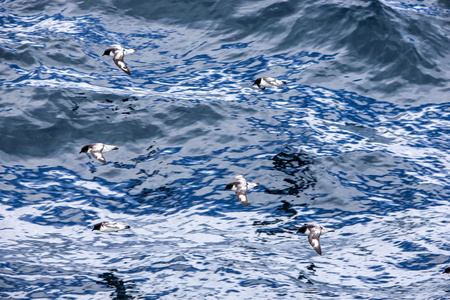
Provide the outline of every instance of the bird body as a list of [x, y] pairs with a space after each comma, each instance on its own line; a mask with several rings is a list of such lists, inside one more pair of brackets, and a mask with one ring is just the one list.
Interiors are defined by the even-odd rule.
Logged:
[[260, 184], [259, 183], [255, 183], [247, 182], [243, 175], [238, 175], [234, 177], [235, 181], [235, 182], [230, 183], [224, 188], [235, 191], [236, 195], [238, 199], [244, 206], [248, 207], [248, 203], [247, 192], [248, 190], [255, 187], [260, 186]]
[[256, 79], [253, 85], [257, 85], [261, 90], [265, 90], [266, 87], [282, 87], [282, 85], [287, 83], [286, 81], [282, 81], [271, 77], [262, 77]]
[[90, 154], [96, 159], [103, 163], [107, 163], [102, 153], [107, 152], [113, 150], [118, 150], [118, 147], [113, 145], [108, 145], [101, 143], [95, 143], [83, 146], [79, 154], [84, 153], [88, 153]]
[[94, 228], [91, 230], [93, 231], [97, 230], [101, 232], [114, 232], [126, 229], [130, 229], [131, 227], [127, 225], [120, 224], [115, 222], [106, 221], [94, 225]]
[[120, 45], [114, 45], [109, 48], [105, 50], [103, 56], [107, 55], [108, 56], [112, 56], [115, 63], [119, 68], [129, 75], [131, 75], [131, 73], [124, 61], [124, 56], [128, 54], [136, 53], [138, 51], [135, 49], [125, 49]]
[[334, 229], [330, 229], [322, 227], [321, 225], [315, 224], [306, 224], [300, 228], [299, 227], [298, 232], [308, 235], [309, 242], [313, 249], [320, 255], [322, 255], [322, 253], [319, 239], [322, 233], [323, 234], [329, 232], [334, 232]]

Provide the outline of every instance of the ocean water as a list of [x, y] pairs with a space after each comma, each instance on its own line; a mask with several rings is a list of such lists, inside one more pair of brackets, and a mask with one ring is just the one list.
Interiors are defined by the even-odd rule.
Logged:
[[[450, 141], [450, 106], [449, 102], [450, 56], [450, 3], [444, 0], [288, 1], [12, 1], [1, 1], [0, 10], [0, 134], [0, 299], [450, 299], [450, 277], [441, 271], [450, 266]], [[309, 245], [307, 236], [295, 232], [305, 223], [317, 223], [336, 230], [321, 237], [322, 257]], [[262, 185], [248, 192], [249, 208], [240, 204], [233, 192], [223, 189], [239, 174]], [[125, 74], [102, 52], [114, 43], [139, 50], [125, 59], [132, 76]], [[106, 165], [79, 151], [83, 145], [95, 142], [117, 145], [119, 150], [105, 153]], [[92, 232], [93, 225], [107, 219], [132, 226], [130, 230], [112, 233]], [[284, 87], [260, 90], [251, 84], [262, 75], [288, 81]]]

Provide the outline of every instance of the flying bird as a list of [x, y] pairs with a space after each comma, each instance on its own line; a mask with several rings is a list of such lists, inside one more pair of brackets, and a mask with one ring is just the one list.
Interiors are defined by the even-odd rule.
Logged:
[[259, 183], [255, 183], [247, 182], [243, 175], [238, 175], [234, 177], [235, 181], [236, 182], [229, 183], [225, 188], [225, 190], [234, 190], [238, 199], [244, 206], [248, 207], [248, 202], [247, 193], [248, 189], [250, 189], [261, 185]]
[[105, 50], [103, 55], [112, 56], [115, 63], [119, 68], [129, 75], [131, 75], [131, 73], [124, 61], [124, 56], [128, 54], [136, 53], [138, 51], [135, 49], [125, 49], [120, 45], [114, 45], [109, 48]]
[[322, 255], [322, 253], [319, 239], [321, 234], [323, 234], [328, 232], [332, 232], [336, 231], [333, 229], [329, 229], [325, 228], [320, 225], [316, 224], [306, 224], [300, 228], [299, 227], [298, 232], [308, 235], [309, 242], [314, 250], [320, 255]]
[[278, 80], [274, 78], [270, 77], [262, 77], [256, 79], [253, 85], [257, 85], [261, 90], [265, 90], [266, 87], [282, 87], [282, 84], [286, 84], [288, 82], [284, 81]]
[[79, 154], [84, 153], [88, 153], [90, 154], [96, 159], [103, 163], [107, 163], [102, 153], [103, 152], [107, 152], [113, 150], [118, 150], [118, 147], [113, 145], [108, 145], [101, 143], [94, 143], [87, 145], [83, 146]]
[[131, 227], [127, 225], [120, 224], [115, 222], [106, 221], [94, 225], [94, 228], [91, 230], [93, 231], [97, 230], [101, 232], [114, 232], [126, 229], [130, 229]]

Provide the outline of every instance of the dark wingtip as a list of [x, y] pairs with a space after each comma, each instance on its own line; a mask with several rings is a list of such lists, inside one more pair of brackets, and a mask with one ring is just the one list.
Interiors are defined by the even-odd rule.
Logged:
[[126, 227], [125, 225], [125, 229], [130, 229], [131, 227], [127, 225]]

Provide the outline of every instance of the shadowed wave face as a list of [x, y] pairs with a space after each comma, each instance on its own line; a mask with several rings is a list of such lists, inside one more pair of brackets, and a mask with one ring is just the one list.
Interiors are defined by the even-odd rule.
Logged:
[[[450, 265], [448, 241], [449, 157], [449, 110], [448, 99], [449, 66], [449, 6], [443, 1], [183, 1], [80, 1], [71, 4], [64, 1], [10, 1], [1, 4], [0, 77], [2, 88], [0, 107], [0, 255], [4, 258], [0, 265], [0, 298], [191, 299], [260, 299], [345, 298], [385, 299], [401, 293], [404, 298], [443, 299], [448, 295], [448, 277], [441, 272]], [[223, 189], [239, 174], [261, 186], [248, 192], [249, 207], [240, 204], [234, 193]], [[305, 224], [318, 224], [336, 231], [320, 237], [321, 257], [312, 249], [307, 236], [297, 232]], [[110, 56], [102, 56], [106, 49], [118, 45], [138, 51], [125, 57], [131, 76], [118, 68]], [[118, 146], [118, 150], [105, 153], [106, 164], [88, 155], [78, 155], [81, 147], [95, 143]], [[117, 232], [92, 232], [93, 225], [106, 221], [128, 225], [130, 229]], [[287, 82], [280, 88], [260, 89], [252, 84], [260, 77], [271, 77]]]

